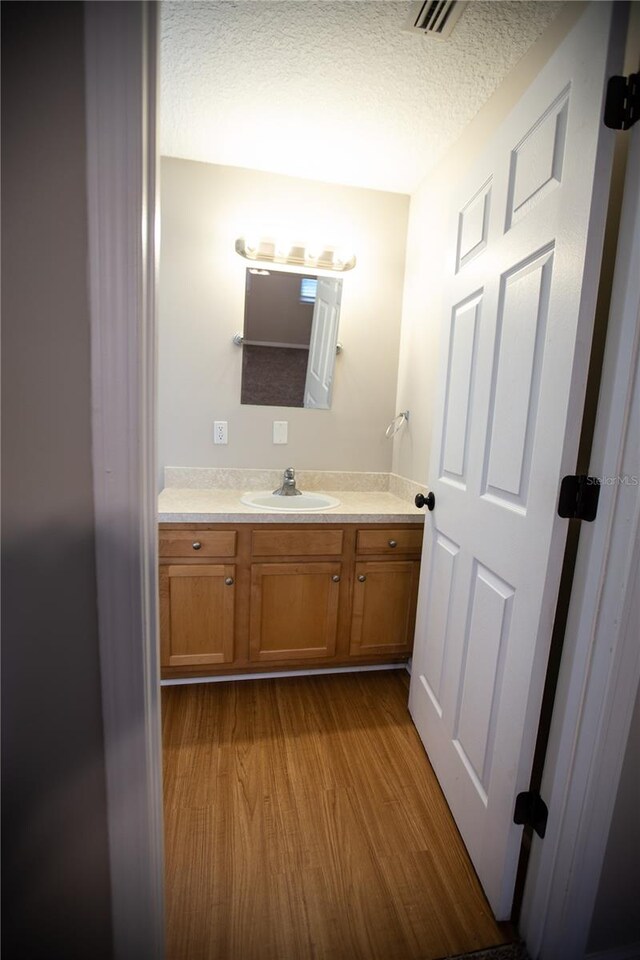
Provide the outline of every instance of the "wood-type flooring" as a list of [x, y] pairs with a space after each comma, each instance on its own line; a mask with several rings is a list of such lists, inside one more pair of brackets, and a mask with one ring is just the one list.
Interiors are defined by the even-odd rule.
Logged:
[[167, 960], [432, 960], [500, 944], [509, 939], [504, 927], [495, 922], [407, 710], [407, 677], [401, 670], [164, 687], [162, 691], [165, 793]]

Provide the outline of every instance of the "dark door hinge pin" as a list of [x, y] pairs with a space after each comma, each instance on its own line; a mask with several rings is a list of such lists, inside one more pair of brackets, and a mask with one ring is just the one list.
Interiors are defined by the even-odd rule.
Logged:
[[604, 124], [609, 128], [617, 130], [629, 130], [640, 117], [640, 73], [635, 73], [628, 76], [613, 76], [609, 78], [606, 91], [604, 115]]
[[543, 839], [545, 835], [548, 816], [548, 808], [540, 796], [536, 791], [531, 790], [517, 794], [514, 813], [514, 823], [532, 827], [535, 832]]
[[592, 522], [596, 516], [601, 483], [599, 478], [582, 475], [568, 475], [563, 478], [561, 484], [558, 505], [558, 515], [563, 518], [578, 519]]

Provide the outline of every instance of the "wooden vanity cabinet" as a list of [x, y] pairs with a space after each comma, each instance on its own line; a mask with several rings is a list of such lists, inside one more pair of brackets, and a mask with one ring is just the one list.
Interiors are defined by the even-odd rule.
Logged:
[[[413, 646], [420, 561], [408, 557], [420, 555], [423, 533], [422, 527], [380, 528], [358, 529], [356, 541], [356, 557], [351, 620], [350, 653], [354, 656], [378, 654], [410, 654]], [[368, 559], [375, 554], [381, 559]]]
[[235, 582], [236, 567], [232, 564], [206, 564], [169, 564], [160, 566], [161, 654], [161, 665], [168, 667], [190, 667], [231, 663], [234, 658]]
[[344, 530], [315, 525], [315, 529], [263, 525], [261, 529], [252, 529], [251, 537], [250, 660], [256, 662], [268, 662], [333, 658], [336, 653], [342, 584], [344, 539]]
[[380, 663], [407, 660], [412, 648], [423, 525], [242, 523], [238, 524], [160, 524], [160, 623], [162, 676], [166, 678], [276, 670], [292, 667], [314, 667]]
[[250, 659], [259, 662], [287, 661], [292, 659], [329, 658], [335, 656], [336, 649], [341, 571], [341, 564], [334, 562], [284, 562], [252, 564], [251, 576], [250, 637]]
[[410, 653], [412, 649], [417, 599], [419, 568], [419, 560], [356, 562], [353, 595], [350, 651], [352, 655]]

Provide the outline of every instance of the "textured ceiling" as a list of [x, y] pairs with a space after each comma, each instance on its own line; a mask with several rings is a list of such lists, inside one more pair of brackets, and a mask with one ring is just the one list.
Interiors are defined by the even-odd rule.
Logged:
[[264, 170], [314, 179], [406, 193], [411, 192], [560, 10], [562, 3], [522, 0], [471, 0], [449, 39], [442, 41], [402, 30], [412, 4], [388, 0], [220, 0], [213, 2], [169, 2], [161, 4], [161, 60], [160, 149], [164, 155]]

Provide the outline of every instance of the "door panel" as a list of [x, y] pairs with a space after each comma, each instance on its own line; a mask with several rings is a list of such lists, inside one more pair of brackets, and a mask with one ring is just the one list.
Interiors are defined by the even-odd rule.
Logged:
[[614, 135], [601, 125], [605, 77], [615, 71], [609, 50], [620, 48], [625, 27], [608, 3], [591, 4], [452, 194], [454, 215], [446, 242], [442, 349], [431, 467], [431, 484], [437, 503], [426, 524], [410, 697], [411, 712], [497, 919], [509, 917], [522, 830], [512, 822], [516, 794], [528, 788], [567, 526], [555, 513], [561, 477], [575, 468], [594, 313]]
[[540, 118], [535, 121], [530, 129], [512, 152], [509, 179], [506, 229], [510, 228], [519, 219], [529, 213], [533, 206], [545, 198], [549, 192], [561, 184], [564, 160], [569, 94], [569, 84]]
[[526, 496], [529, 483], [533, 436], [536, 425], [542, 364], [546, 340], [546, 328], [553, 263], [553, 249], [534, 254], [523, 264], [519, 264], [501, 277], [496, 336], [496, 356], [493, 364], [490, 409], [484, 461], [483, 495], [493, 496], [502, 505], [526, 510]]
[[471, 418], [471, 405], [476, 358], [477, 334], [482, 303], [482, 291], [453, 308], [451, 320], [447, 380], [440, 475], [461, 486], [465, 486]]
[[482, 800], [486, 804], [490, 763], [504, 656], [508, 640], [510, 615], [515, 589], [475, 561], [472, 579], [470, 602], [457, 695], [457, 706], [453, 737], [474, 781]]
[[458, 234], [456, 272], [484, 249], [487, 244], [491, 204], [491, 190], [492, 178], [488, 179], [465, 205], [460, 212], [458, 223]]
[[451, 618], [451, 600], [459, 546], [439, 532], [434, 541], [429, 586], [426, 592], [426, 600], [421, 601], [421, 609], [433, 610], [430, 622], [430, 631], [429, 644], [422, 651], [424, 672], [421, 679], [438, 715], [442, 716], [442, 708], [440, 703], [444, 658]]

